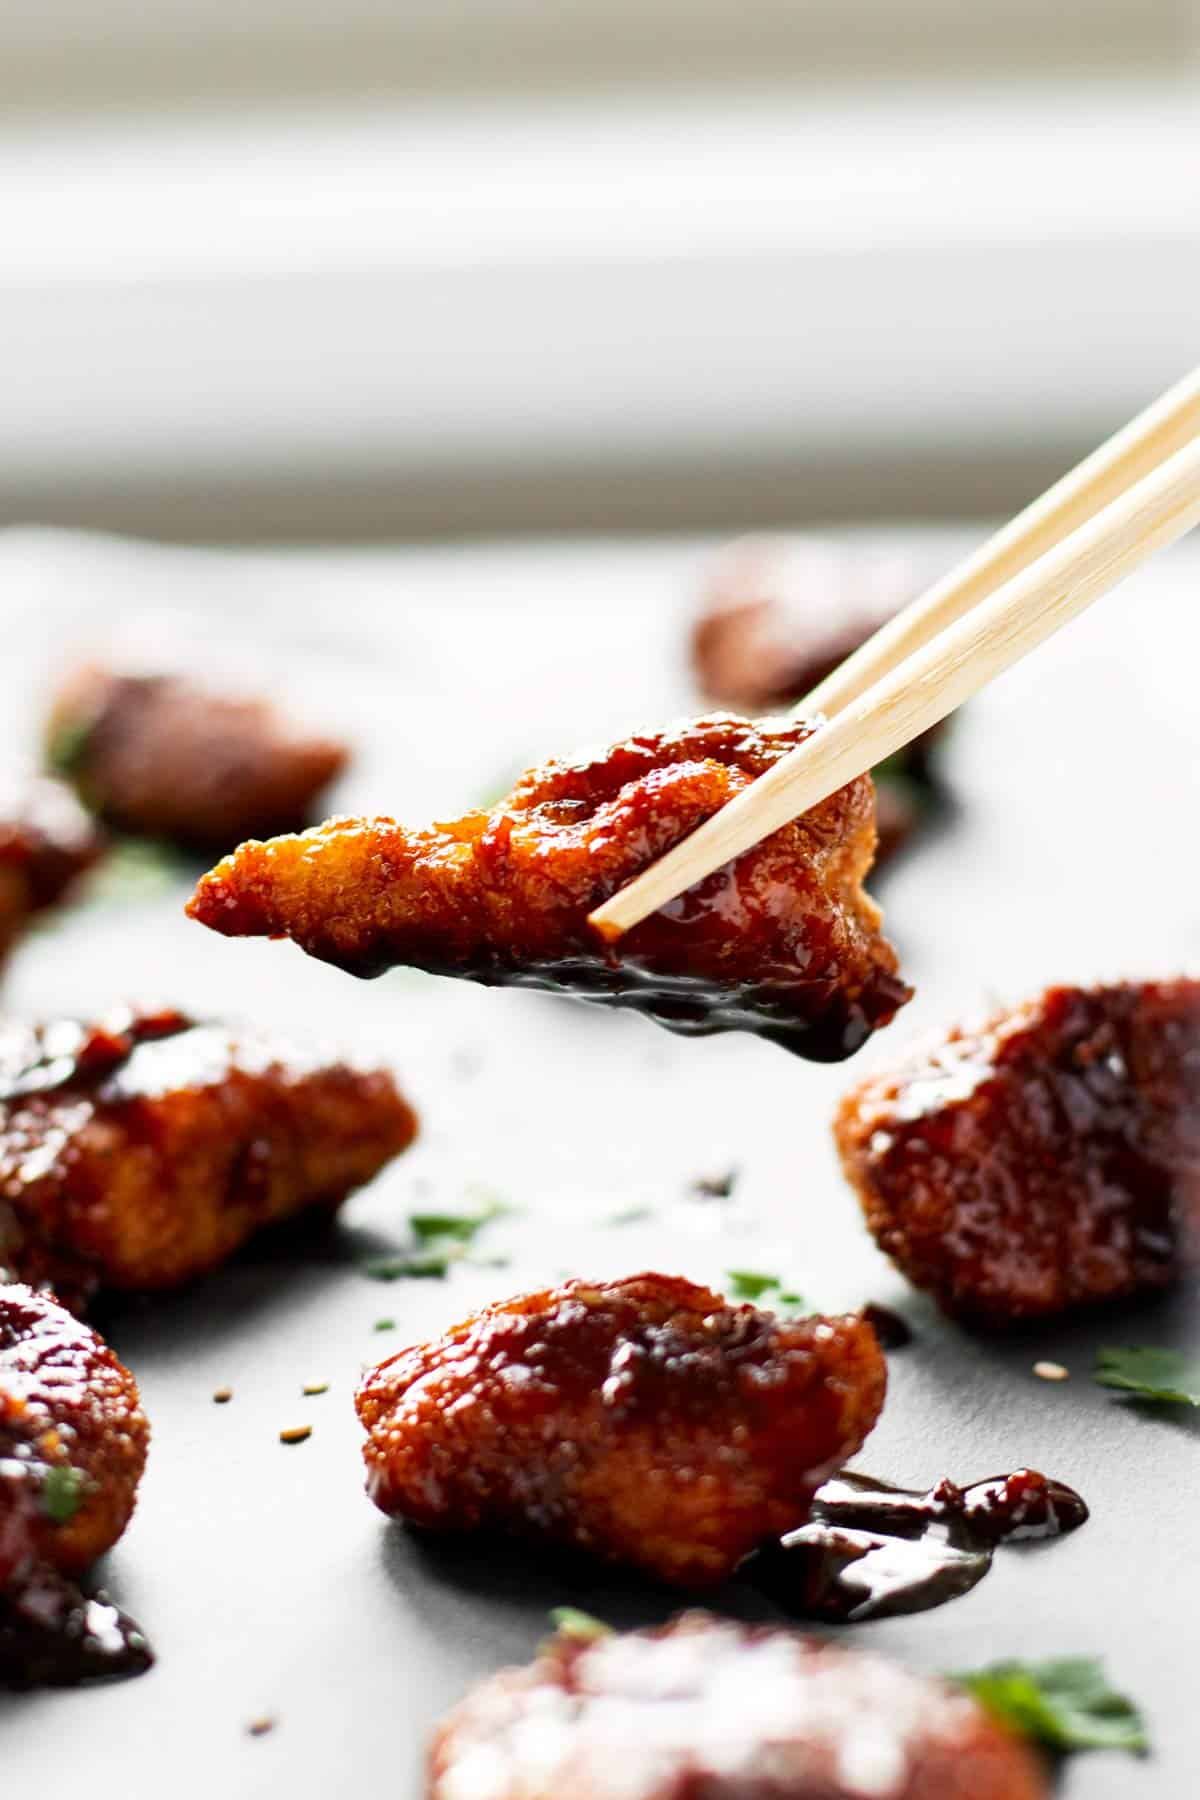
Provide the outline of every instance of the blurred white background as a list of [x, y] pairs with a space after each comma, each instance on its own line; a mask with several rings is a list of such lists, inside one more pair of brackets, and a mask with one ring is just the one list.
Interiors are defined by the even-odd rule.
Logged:
[[168, 537], [317, 540], [531, 529], [653, 528], [1002, 514], [1020, 501], [1197, 358], [1200, 220], [1197, 5], [1185, 0], [653, 0], [157, 0], [0, 0], [0, 519], [108, 526]]

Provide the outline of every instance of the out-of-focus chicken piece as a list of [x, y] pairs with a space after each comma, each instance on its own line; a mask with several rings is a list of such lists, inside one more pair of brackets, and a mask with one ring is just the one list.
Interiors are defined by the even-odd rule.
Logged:
[[70, 673], [54, 699], [47, 727], [47, 756], [52, 767], [74, 784], [83, 801], [99, 816], [122, 830], [209, 849], [300, 826], [310, 817], [320, 794], [345, 767], [349, 753], [345, 745], [296, 725], [266, 700], [220, 692], [180, 675], [125, 673], [89, 664]]
[[490, 1529], [569, 1544], [679, 1584], [719, 1583], [760, 1543], [805, 1521], [814, 1491], [859, 1448], [880, 1414], [886, 1386], [886, 1365], [872, 1330], [859, 1316], [786, 1320], [748, 1306], [728, 1306], [719, 1295], [679, 1278], [648, 1274], [610, 1283], [573, 1282], [486, 1308], [435, 1341], [399, 1353], [366, 1376], [356, 1402], [367, 1436], [368, 1490], [380, 1509], [432, 1530]]
[[201, 881], [188, 911], [226, 936], [289, 936], [307, 952], [359, 975], [375, 975], [399, 963], [488, 983], [544, 987], [639, 1010], [678, 1032], [750, 1029], [813, 1059], [836, 1060], [852, 1053], [910, 997], [874, 904], [861, 888], [876, 844], [870, 778], [855, 781], [607, 946], [587, 924], [589, 913], [809, 736], [813, 727], [798, 720], [753, 725], [730, 715], [716, 715], [664, 732], [631, 738], [589, 761], [535, 768], [496, 806], [423, 831], [408, 830], [388, 818], [334, 820], [303, 835], [245, 844]]
[[[692, 629], [692, 664], [701, 692], [712, 702], [752, 713], [793, 706], [920, 593], [931, 572], [905, 549], [798, 535], [739, 539], [723, 548], [704, 571], [700, 608]], [[927, 749], [927, 739], [920, 739], [917, 755]]]
[[913, 1283], [931, 1291], [945, 1311], [995, 1327], [1162, 1287], [1200, 1264], [1200, 981], [1055, 988], [977, 1029], [958, 1029], [918, 1047], [898, 1070], [872, 1077], [846, 1096], [834, 1128], [845, 1171], [858, 1191], [872, 1234]]
[[13, 1588], [43, 1563], [65, 1575], [79, 1575], [122, 1536], [133, 1510], [150, 1434], [133, 1377], [98, 1336], [50, 1296], [20, 1285], [0, 1286], [0, 1593]]
[[474, 1688], [440, 1725], [430, 1748], [427, 1800], [701, 1800], [982, 1800], [1048, 1800], [1049, 1782], [1035, 1755], [962, 1690], [878, 1657], [772, 1626], [751, 1626], [692, 1611], [657, 1629], [587, 1637], [561, 1631], [527, 1667], [505, 1668]]
[[97, 861], [105, 849], [103, 835], [66, 785], [47, 778], [34, 778], [0, 795], [0, 960], [33, 916], [61, 901], [75, 881]]
[[180, 1013], [124, 1013], [96, 1027], [67, 1020], [39, 1027], [12, 1024], [0, 1032], [0, 1266], [30, 1283], [48, 1281], [81, 1305], [96, 1288], [157, 1289], [172, 1287], [218, 1265], [262, 1227], [313, 1207], [334, 1208], [412, 1141], [416, 1120], [387, 1071], [362, 1069], [266, 1039], [192, 1021]]
[[[800, 536], [736, 540], [719, 553], [707, 570], [691, 641], [692, 666], [705, 699], [750, 713], [794, 706], [920, 592], [932, 573], [905, 549]], [[931, 760], [944, 723], [917, 738], [875, 772], [879, 840], [875, 864], [882, 866], [912, 837], [933, 799]]]

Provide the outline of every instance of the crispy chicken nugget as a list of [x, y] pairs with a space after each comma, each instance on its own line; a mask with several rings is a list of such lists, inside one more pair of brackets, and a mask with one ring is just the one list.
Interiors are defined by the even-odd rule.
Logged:
[[503, 1669], [477, 1686], [441, 1724], [430, 1747], [427, 1800], [723, 1800], [1047, 1800], [1050, 1786], [1039, 1760], [963, 1690], [862, 1651], [844, 1649], [781, 1627], [747, 1625], [692, 1611], [659, 1628], [593, 1637], [559, 1632], [529, 1666]]
[[367, 1436], [368, 1492], [382, 1510], [437, 1531], [490, 1528], [567, 1543], [680, 1584], [720, 1583], [756, 1545], [804, 1522], [815, 1489], [859, 1448], [880, 1414], [887, 1368], [871, 1328], [858, 1316], [785, 1320], [748, 1306], [728, 1306], [719, 1295], [681, 1279], [650, 1273], [606, 1284], [575, 1281], [483, 1309], [436, 1341], [401, 1352], [365, 1377], [356, 1401]]
[[0, 1266], [31, 1282], [48, 1281], [80, 1303], [97, 1288], [156, 1289], [172, 1287], [218, 1265], [260, 1228], [311, 1207], [337, 1207], [349, 1191], [369, 1180], [415, 1136], [416, 1119], [385, 1070], [366, 1070], [216, 1025], [197, 1024], [181, 1013], [123, 1013], [95, 1027], [68, 1020], [37, 1027], [12, 1024], [0, 1031]]
[[999, 1326], [1162, 1287], [1200, 1264], [1200, 981], [1055, 988], [974, 1030], [958, 1028], [918, 1048], [898, 1070], [871, 1078], [845, 1096], [834, 1129], [845, 1171], [859, 1194], [870, 1229], [881, 1247], [916, 1285], [930, 1290], [947, 1312]]
[[32, 916], [59, 903], [76, 880], [98, 860], [104, 849], [104, 837], [66, 785], [47, 778], [36, 778], [0, 796], [0, 960], [5, 956]]
[[246, 836], [296, 828], [309, 818], [318, 796], [343, 769], [350, 755], [345, 745], [297, 726], [266, 700], [220, 692], [180, 675], [127, 673], [88, 664], [71, 672], [57, 692], [47, 726], [47, 753], [51, 766], [73, 782], [84, 801], [98, 815], [122, 830], [209, 849], [235, 843]]
[[587, 925], [589, 912], [736, 795], [813, 731], [799, 720], [752, 725], [730, 715], [715, 715], [673, 730], [631, 738], [591, 760], [573, 764], [550, 762], [524, 775], [506, 801], [448, 824], [412, 832], [388, 818], [339, 818], [300, 836], [244, 844], [202, 880], [188, 909], [193, 917], [228, 936], [289, 936], [312, 955], [360, 975], [375, 975], [400, 962], [485, 983], [546, 987], [640, 1010], [678, 1032], [751, 1029], [811, 1058], [834, 1061], [852, 1053], [910, 997], [875, 906], [861, 888], [876, 844], [871, 782], [862, 777], [656, 913], [609, 947]]
[[131, 1516], [146, 1458], [149, 1430], [133, 1377], [98, 1336], [50, 1296], [20, 1285], [0, 1286], [0, 1592], [13, 1587], [37, 1565], [46, 1564], [66, 1575], [78, 1575], [120, 1538]]

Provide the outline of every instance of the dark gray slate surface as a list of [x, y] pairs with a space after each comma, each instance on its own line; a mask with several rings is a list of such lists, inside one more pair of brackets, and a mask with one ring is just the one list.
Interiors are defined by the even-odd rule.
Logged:
[[[718, 1283], [730, 1265], [778, 1269], [822, 1307], [879, 1299], [903, 1307], [919, 1339], [896, 1357], [886, 1415], [860, 1462], [901, 1481], [978, 1477], [1029, 1461], [1081, 1487], [1095, 1517], [1074, 1539], [1003, 1556], [978, 1590], [938, 1612], [853, 1629], [846, 1637], [935, 1671], [1017, 1654], [1100, 1653], [1151, 1716], [1154, 1757], [1078, 1757], [1061, 1785], [1070, 1800], [1175, 1800], [1199, 1791], [1195, 1545], [1200, 1415], [1138, 1412], [1090, 1383], [1094, 1346], [1113, 1341], [1197, 1343], [1196, 1309], [1187, 1296], [1007, 1343], [980, 1343], [940, 1323], [873, 1251], [835, 1167], [826, 1122], [842, 1087], [921, 1028], [1063, 979], [1174, 972], [1200, 962], [1200, 860], [1195, 841], [1200, 561], [1181, 551], [1144, 574], [971, 707], [948, 751], [961, 816], [893, 875], [884, 899], [920, 998], [854, 1065], [817, 1070], [749, 1039], [682, 1043], [646, 1024], [542, 998], [399, 974], [363, 986], [282, 946], [225, 944], [180, 917], [186, 882], [99, 897], [29, 943], [10, 966], [3, 999], [22, 1014], [101, 1009], [120, 996], [157, 998], [368, 1048], [392, 1060], [423, 1115], [421, 1144], [348, 1208], [339, 1235], [251, 1254], [186, 1294], [114, 1313], [105, 1328], [140, 1378], [155, 1437], [139, 1511], [104, 1578], [150, 1632], [161, 1660], [148, 1678], [89, 1692], [0, 1697], [5, 1790], [115, 1796], [416, 1796], [429, 1726], [475, 1677], [532, 1652], [551, 1604], [572, 1603], [625, 1623], [663, 1618], [677, 1601], [632, 1581], [498, 1546], [433, 1551], [387, 1523], [363, 1498], [351, 1393], [361, 1366], [486, 1300], [570, 1270], [605, 1277], [655, 1265]], [[515, 546], [348, 557], [219, 556], [21, 535], [0, 542], [3, 654], [0, 744], [10, 761], [26, 749], [43, 682], [66, 642], [102, 644], [131, 631], [216, 659], [341, 723], [363, 749], [336, 802], [415, 817], [452, 813], [498, 790], [524, 762], [657, 721], [689, 704], [677, 647], [700, 552], [695, 544]], [[355, 1267], [366, 1250], [402, 1241], [409, 1209], [467, 1207], [482, 1190], [520, 1206], [479, 1244], [511, 1267], [458, 1269], [448, 1283], [374, 1284]], [[729, 1206], [689, 1199], [690, 1180], [736, 1163], [744, 1173]], [[1039, 1356], [1065, 1361], [1072, 1379], [1051, 1387], [1029, 1373]], [[280, 1426], [313, 1423], [307, 1444], [281, 1447]], [[261, 1713], [279, 1720], [271, 1735], [250, 1739], [245, 1725]], [[721, 1599], [750, 1614], [766, 1606], [741, 1590]], [[638, 1205], [652, 1216], [618, 1227], [610, 1215]], [[301, 1383], [319, 1378], [331, 1391], [303, 1400]], [[225, 1382], [236, 1391], [226, 1408], [209, 1398]]]

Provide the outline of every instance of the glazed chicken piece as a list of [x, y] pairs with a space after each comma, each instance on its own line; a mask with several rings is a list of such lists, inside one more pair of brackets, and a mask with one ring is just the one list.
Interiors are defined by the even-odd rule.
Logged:
[[85, 1597], [74, 1581], [121, 1537], [132, 1514], [146, 1458], [149, 1430], [133, 1377], [99, 1338], [49, 1295], [16, 1285], [0, 1287], [0, 1686], [72, 1685], [102, 1677], [143, 1673], [154, 1658], [138, 1626], [102, 1596]]
[[0, 960], [4, 957], [32, 917], [62, 900], [77, 879], [101, 857], [104, 847], [103, 835], [66, 786], [46, 778], [35, 778], [0, 797]]
[[836, 1060], [852, 1053], [910, 997], [875, 906], [862, 889], [875, 843], [871, 780], [860, 778], [606, 947], [587, 922], [589, 912], [704, 821], [810, 734], [812, 726], [795, 720], [753, 725], [729, 715], [716, 715], [666, 732], [635, 737], [586, 762], [546, 764], [527, 773], [499, 805], [426, 830], [408, 830], [388, 818], [339, 818], [303, 835], [244, 845], [202, 880], [188, 909], [193, 917], [228, 936], [288, 936], [313, 956], [367, 977], [400, 963], [487, 983], [543, 987], [640, 1010], [677, 1032], [750, 1029], [812, 1059]]
[[96, 1334], [50, 1296], [21, 1285], [0, 1286], [0, 1591], [9, 1589], [36, 1564], [46, 1563], [64, 1574], [79, 1575], [120, 1538], [132, 1514], [146, 1458], [149, 1430], [133, 1377]]
[[871, 1078], [845, 1097], [834, 1128], [844, 1168], [860, 1196], [871, 1233], [913, 1283], [931, 1291], [946, 1312], [995, 1327], [1160, 1288], [1200, 1265], [1200, 981], [1055, 988], [976, 1030], [958, 1029], [917, 1049], [897, 1071]]
[[180, 675], [129, 673], [88, 665], [71, 672], [54, 700], [47, 728], [47, 756], [52, 767], [72, 783], [91, 811], [121, 830], [207, 849], [228, 846], [248, 836], [298, 828], [310, 817], [319, 795], [345, 767], [349, 753], [344, 745], [295, 725], [266, 700], [218, 692]]
[[1047, 1800], [1050, 1785], [1036, 1757], [964, 1691], [876, 1656], [772, 1626], [752, 1626], [692, 1611], [659, 1628], [626, 1633], [557, 1633], [529, 1666], [504, 1669], [479, 1684], [441, 1724], [431, 1744], [427, 1800], [711, 1800]]
[[872, 1330], [858, 1315], [788, 1321], [748, 1306], [728, 1306], [719, 1295], [679, 1278], [648, 1274], [606, 1284], [575, 1281], [485, 1308], [436, 1341], [403, 1351], [366, 1376], [356, 1402], [367, 1436], [368, 1491], [381, 1510], [433, 1531], [491, 1530], [568, 1544], [680, 1585], [720, 1583], [758, 1544], [805, 1521], [815, 1489], [863, 1444], [883, 1405], [887, 1367]]
[[[927, 574], [906, 551], [799, 537], [740, 540], [726, 547], [711, 565], [703, 586], [701, 608], [692, 630], [691, 658], [699, 689], [708, 701], [750, 713], [793, 707], [921, 591]], [[878, 842], [876, 864], [881, 867], [907, 842], [927, 811], [931, 798], [931, 758], [944, 723], [921, 735], [876, 771]]]
[[48, 1282], [81, 1306], [97, 1288], [167, 1289], [215, 1267], [262, 1227], [311, 1208], [336, 1208], [351, 1189], [368, 1181], [413, 1138], [417, 1122], [386, 1071], [358, 1068], [174, 1013], [126, 1013], [91, 1027], [69, 1019], [40, 1027], [11, 1024], [0, 1031], [0, 1267], [31, 1283]]

